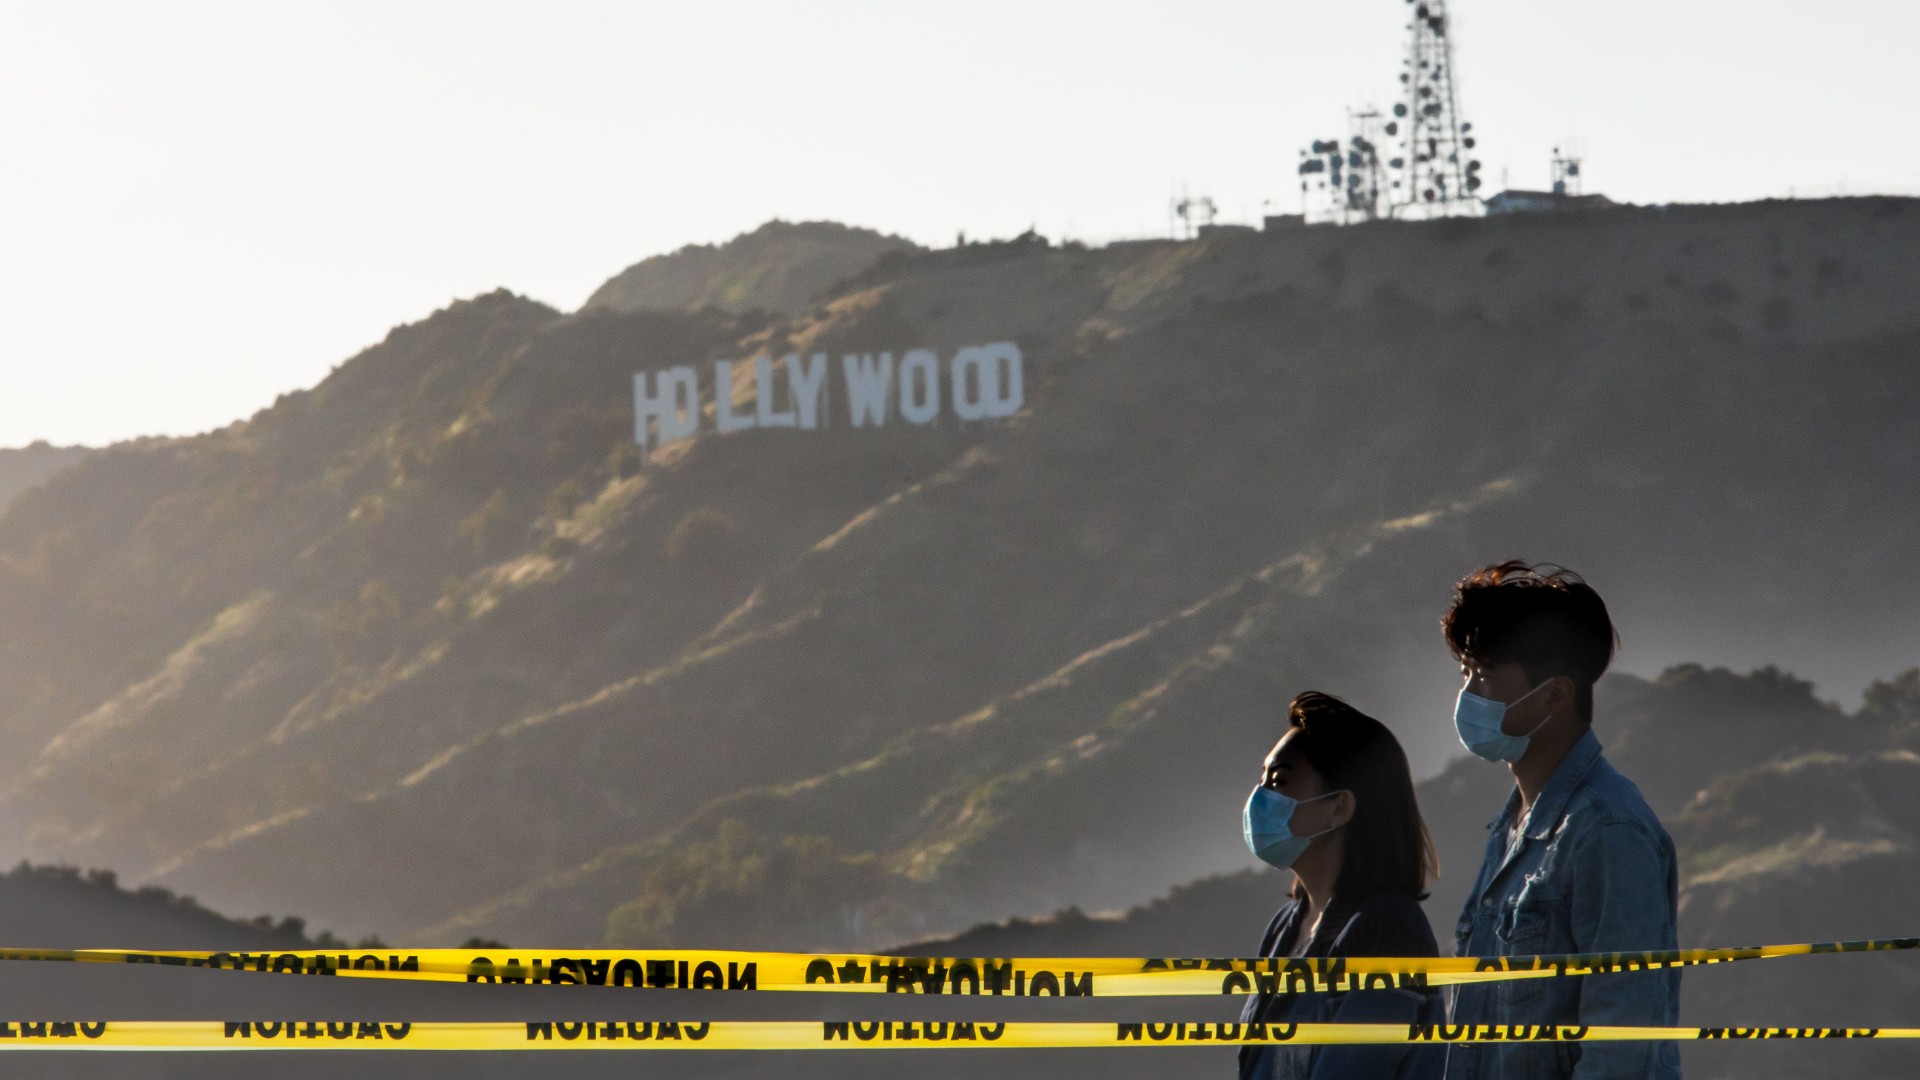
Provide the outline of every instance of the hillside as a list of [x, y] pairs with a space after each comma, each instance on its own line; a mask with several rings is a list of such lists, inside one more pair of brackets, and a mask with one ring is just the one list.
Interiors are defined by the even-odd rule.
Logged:
[[[1613, 603], [1634, 670], [1757, 655], [1828, 682], [1905, 669], [1920, 648], [1911, 595], [1885, 586], [1920, 569], [1908, 491], [1917, 457], [1919, 207], [1876, 198], [1409, 224], [1065, 249], [1034, 240], [902, 254], [843, 278], [839, 293], [788, 318], [771, 308], [559, 312], [505, 292], [476, 297], [397, 330], [322, 381], [225, 430], [111, 446], [21, 496], [0, 517], [0, 807], [13, 851], [189, 891], [224, 910], [295, 910], [344, 933], [421, 943], [463, 940], [886, 946], [1020, 913], [1124, 907], [1248, 861], [1230, 824], [1285, 696], [1311, 686], [1340, 693], [1391, 721], [1426, 772], [1450, 755], [1451, 667], [1434, 625], [1455, 576], [1510, 553], [1557, 559], [1588, 573]], [[869, 353], [1016, 341], [1025, 361], [1025, 407], [1011, 419], [856, 428], [833, 397], [822, 429], [715, 434], [710, 388], [702, 435], [643, 455], [633, 444], [632, 373], [785, 352]], [[1716, 735], [1687, 760], [1708, 779], [1761, 764], [1775, 751]]]
[[80, 446], [54, 447], [42, 439], [24, 447], [0, 449], [0, 512], [20, 493], [44, 480], [59, 470], [86, 456], [91, 449]]
[[[213, 949], [217, 948], [292, 949], [316, 947], [300, 918], [263, 916], [244, 921], [227, 918], [187, 898], [153, 885], [131, 890], [119, 884], [113, 872], [22, 863], [0, 876], [0, 923], [6, 927], [8, 947], [73, 948], [101, 947], [108, 938], [149, 943], [141, 947], [157, 949]], [[322, 944], [332, 944], [332, 935], [321, 935]], [[13, 969], [0, 965], [0, 973]]]
[[908, 254], [919, 248], [901, 238], [830, 222], [789, 223], [776, 220], [719, 245], [689, 245], [672, 253], [643, 260], [610, 279], [590, 296], [583, 308], [628, 312], [651, 310], [689, 310], [710, 307], [737, 314], [760, 309], [792, 317], [801, 314], [831, 286], [874, 266], [883, 256]]

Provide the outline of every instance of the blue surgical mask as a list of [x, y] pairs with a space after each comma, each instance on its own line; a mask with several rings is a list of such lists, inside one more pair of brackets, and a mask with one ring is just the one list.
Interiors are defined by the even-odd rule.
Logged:
[[1457, 699], [1454, 717], [1457, 732], [1464, 747], [1477, 756], [1490, 762], [1515, 762], [1524, 755], [1531, 737], [1553, 717], [1551, 713], [1525, 735], [1507, 735], [1502, 728], [1507, 709], [1547, 686], [1544, 681], [1510, 704], [1487, 698], [1462, 689]]
[[[1289, 824], [1295, 808], [1303, 803], [1262, 784], [1253, 790], [1243, 811], [1243, 833], [1249, 850], [1260, 859], [1280, 869], [1286, 869], [1304, 852], [1313, 838], [1331, 831], [1333, 827], [1305, 837], [1294, 836]], [[1339, 794], [1333, 792], [1304, 801], [1309, 802]]]

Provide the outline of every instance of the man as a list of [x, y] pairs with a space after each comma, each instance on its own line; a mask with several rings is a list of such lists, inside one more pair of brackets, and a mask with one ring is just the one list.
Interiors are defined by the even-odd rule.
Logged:
[[[1675, 949], [1677, 878], [1674, 845], [1636, 787], [1607, 761], [1591, 728], [1594, 683], [1609, 666], [1618, 638], [1599, 594], [1572, 572], [1511, 561], [1481, 569], [1460, 582], [1442, 626], [1465, 679], [1454, 713], [1462, 743], [1477, 756], [1507, 765], [1516, 785], [1502, 812], [1490, 823], [1485, 858], [1458, 922], [1455, 953], [1468, 957]], [[1448, 1004], [1454, 1023], [1597, 1025], [1674, 1025], [1678, 1018], [1679, 973], [1675, 970], [1507, 981], [1456, 988]], [[1677, 1080], [1680, 1074], [1676, 1043], [1646, 1042], [1461, 1043], [1448, 1047], [1447, 1080], [1532, 1080], [1550, 1077]]]

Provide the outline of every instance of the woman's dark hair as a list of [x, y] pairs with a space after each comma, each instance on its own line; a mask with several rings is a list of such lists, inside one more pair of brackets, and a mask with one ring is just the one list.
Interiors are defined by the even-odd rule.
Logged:
[[1351, 790], [1355, 803], [1354, 815], [1345, 828], [1345, 854], [1334, 892], [1341, 899], [1353, 903], [1382, 890], [1398, 890], [1425, 900], [1429, 881], [1439, 876], [1438, 859], [1430, 833], [1420, 813], [1407, 760], [1398, 740], [1383, 724], [1339, 699], [1311, 690], [1294, 698], [1289, 707], [1289, 726], [1298, 733], [1289, 745], [1324, 779], [1326, 791]]
[[1574, 684], [1577, 710], [1583, 723], [1592, 724], [1593, 685], [1608, 668], [1619, 640], [1603, 600], [1578, 574], [1550, 564], [1533, 566], [1517, 560], [1484, 567], [1456, 583], [1453, 603], [1443, 620], [1443, 629], [1451, 651], [1462, 662], [1479, 666], [1517, 662], [1531, 687], [1555, 676], [1566, 675]]

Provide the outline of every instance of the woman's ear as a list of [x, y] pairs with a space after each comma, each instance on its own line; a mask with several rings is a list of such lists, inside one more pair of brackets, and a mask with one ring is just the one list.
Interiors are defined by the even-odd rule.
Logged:
[[1331, 801], [1333, 817], [1328, 828], [1338, 828], [1343, 827], [1352, 821], [1357, 808], [1356, 795], [1349, 789], [1343, 789], [1335, 793]]

